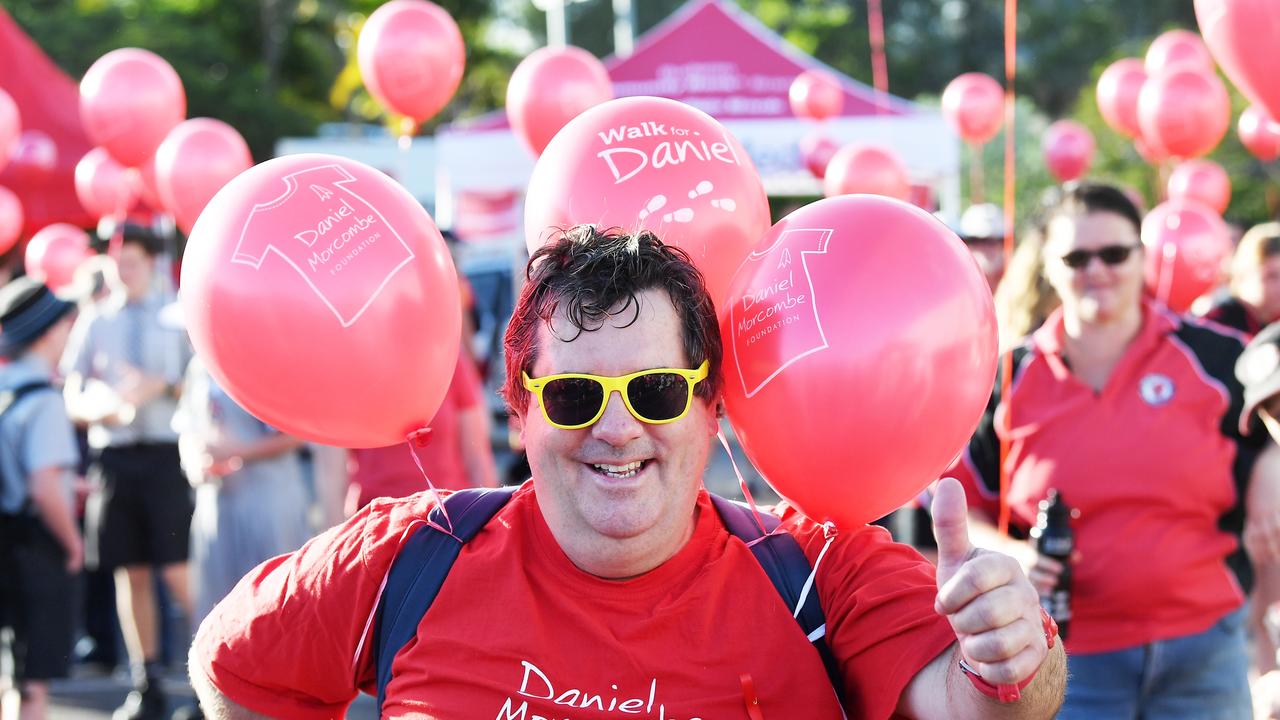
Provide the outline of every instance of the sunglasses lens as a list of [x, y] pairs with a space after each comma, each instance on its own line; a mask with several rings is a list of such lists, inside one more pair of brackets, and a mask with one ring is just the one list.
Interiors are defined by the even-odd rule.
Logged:
[[1100, 259], [1107, 265], [1118, 265], [1124, 263], [1129, 257], [1133, 249], [1133, 246], [1121, 246], [1117, 245], [1104, 247], [1097, 252]]
[[603, 403], [603, 388], [599, 382], [584, 378], [560, 378], [548, 382], [542, 390], [542, 400], [546, 416], [553, 424], [573, 426], [586, 424], [597, 414]]
[[687, 379], [676, 373], [665, 372], [644, 375], [631, 379], [627, 387], [628, 398], [634, 411], [644, 419], [652, 421], [664, 421], [676, 418], [684, 412], [689, 402], [689, 385]]
[[1062, 258], [1063, 263], [1067, 266], [1073, 269], [1080, 269], [1086, 267], [1091, 259], [1092, 255], [1089, 251], [1077, 250], [1066, 254]]

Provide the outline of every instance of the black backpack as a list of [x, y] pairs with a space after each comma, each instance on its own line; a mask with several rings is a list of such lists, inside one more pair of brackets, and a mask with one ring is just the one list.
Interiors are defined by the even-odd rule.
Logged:
[[[418, 626], [440, 590], [464, 543], [472, 539], [510, 499], [516, 488], [496, 489], [472, 489], [456, 491], [443, 501], [455, 535], [462, 542], [427, 525], [420, 527], [405, 541], [394, 560], [376, 611], [375, 646], [378, 714], [381, 718], [386, 689], [392, 677], [392, 659], [416, 634]], [[798, 542], [788, 533], [780, 533], [749, 546], [788, 609], [795, 609], [812, 568]], [[796, 620], [822, 659], [836, 694], [844, 699], [838, 666], [825, 640], [825, 620], [816, 589], [811, 589]], [[762, 513], [758, 515], [747, 506], [712, 494], [711, 499], [722, 521], [731, 534], [748, 543], [763, 536], [756, 517], [771, 532], [780, 522], [776, 516]], [[438, 507], [429, 514], [429, 520], [443, 527], [446, 519]]]
[[[0, 424], [11, 410], [14, 409], [25, 396], [44, 389], [52, 389], [52, 385], [46, 380], [36, 380], [0, 392]], [[6, 476], [3, 469], [3, 465], [0, 465], [0, 487], [8, 487], [11, 483], [15, 486], [21, 486], [22, 493], [24, 498], [23, 506], [15, 515], [25, 514], [30, 500], [25, 478], [11, 478]], [[0, 451], [8, 451], [8, 448], [0, 448]]]

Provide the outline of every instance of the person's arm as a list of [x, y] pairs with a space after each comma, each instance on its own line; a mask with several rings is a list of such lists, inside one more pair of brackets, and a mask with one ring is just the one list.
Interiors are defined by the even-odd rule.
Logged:
[[349, 453], [347, 449], [314, 443], [310, 444], [317, 503], [320, 509], [320, 528], [328, 528], [342, 521], [349, 513], [344, 513], [344, 503], [350, 481], [348, 469], [348, 457]]
[[1270, 441], [1260, 452], [1251, 472], [1245, 502], [1246, 515], [1243, 538], [1246, 549], [1256, 563], [1280, 563], [1280, 445]]
[[83, 564], [83, 543], [74, 518], [72, 509], [67, 500], [65, 486], [69, 481], [70, 469], [55, 466], [43, 468], [32, 473], [29, 478], [31, 501], [41, 519], [52, 534], [62, 546], [67, 554], [66, 567], [67, 571], [72, 573], [80, 571]]
[[214, 466], [229, 465], [239, 467], [246, 463], [273, 458], [298, 449], [304, 443], [300, 438], [284, 433], [274, 432], [250, 441], [225, 443], [206, 443], [205, 447], [208, 458]]
[[496, 464], [492, 452], [490, 434], [491, 427], [487, 408], [483, 402], [461, 409], [457, 416], [459, 437], [463, 462], [471, 486], [478, 487], [494, 488], [499, 486]]
[[188, 665], [192, 687], [196, 694], [204, 717], [213, 720], [269, 720], [268, 716], [258, 714], [237, 704], [216, 688], [205, 673], [196, 651], [197, 645], [193, 643]]
[[[1066, 665], [1061, 641], [1049, 649], [1043, 626], [1037, 593], [1015, 559], [1004, 554], [975, 547], [970, 541], [963, 487], [953, 479], [945, 479], [937, 486], [932, 511], [939, 558], [937, 570], [938, 595], [935, 610], [947, 617], [959, 641], [914, 676], [899, 700], [898, 712], [912, 718], [1053, 718], [1060, 706], [1065, 693]], [[982, 693], [958, 666], [961, 654], [982, 679], [993, 685], [1018, 684], [1031, 678], [1015, 702], [1003, 703]]]

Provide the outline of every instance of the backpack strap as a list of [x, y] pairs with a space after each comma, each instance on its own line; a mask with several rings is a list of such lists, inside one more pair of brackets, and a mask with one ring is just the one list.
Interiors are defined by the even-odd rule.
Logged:
[[[416, 634], [418, 626], [438, 594], [464, 543], [470, 541], [511, 498], [516, 487], [492, 489], [467, 489], [454, 492], [443, 501], [456, 539], [428, 525], [420, 527], [404, 542], [391, 566], [376, 612], [375, 629], [375, 646], [378, 716], [381, 718], [386, 689], [392, 677], [392, 659]], [[429, 513], [429, 520], [446, 527], [444, 514], [438, 506]]]
[[[776, 516], [766, 513], [758, 513], [744, 503], [733, 501], [711, 494], [712, 502], [727, 530], [745, 543], [769, 578], [788, 609], [794, 613], [813, 568], [800, 545], [793, 536], [786, 532], [770, 535], [763, 540], [750, 544], [762, 536], [760, 524], [770, 533], [782, 522]], [[812, 588], [795, 618], [821, 658], [832, 686], [843, 703], [843, 683], [838, 664], [825, 639], [826, 622], [817, 590]]]

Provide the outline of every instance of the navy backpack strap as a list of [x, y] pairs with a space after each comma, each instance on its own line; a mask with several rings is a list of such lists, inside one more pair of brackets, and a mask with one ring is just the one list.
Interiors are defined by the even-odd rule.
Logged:
[[[510, 499], [516, 487], [493, 489], [467, 489], [452, 493], [443, 502], [457, 539], [428, 525], [421, 526], [404, 542], [391, 566], [376, 613], [375, 628], [375, 646], [378, 714], [380, 718], [387, 687], [391, 679], [392, 659], [416, 635], [418, 626], [440, 590], [464, 543], [471, 540]], [[439, 507], [430, 512], [429, 519], [442, 527], [449, 527]]]
[[[803, 588], [813, 569], [800, 545], [792, 535], [784, 531], [748, 546], [789, 610], [794, 613]], [[811, 589], [797, 618], [801, 628], [821, 657], [833, 688], [843, 702], [843, 683], [838, 664], [825, 640], [826, 622], [816, 586]], [[748, 544], [762, 536], [759, 522], [763, 523], [766, 531], [771, 532], [781, 523], [778, 517], [768, 513], [756, 513], [749, 506], [711, 494], [711, 498], [722, 521], [730, 533]]]

